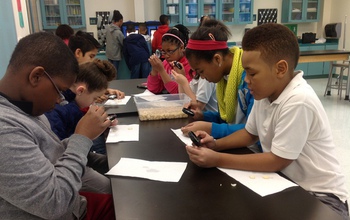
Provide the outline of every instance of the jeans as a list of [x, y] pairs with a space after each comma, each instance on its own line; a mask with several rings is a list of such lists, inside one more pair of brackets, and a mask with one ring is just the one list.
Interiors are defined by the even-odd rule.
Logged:
[[151, 66], [149, 62], [148, 61], [146, 62], [137, 64], [131, 67], [130, 72], [131, 70], [131, 79], [142, 78], [147, 78], [149, 74], [151, 71]]
[[[118, 69], [120, 61], [121, 60], [114, 60], [108, 59], [108, 61], [112, 63], [115, 67], [117, 71], [118, 74]], [[117, 76], [116, 74], [116, 78], [117, 80]]]
[[109, 171], [107, 156], [90, 152], [87, 156], [88, 161], [83, 176], [81, 177], [82, 181], [82, 184], [81, 191], [100, 193], [106, 193], [111, 194], [112, 192], [111, 186], [110, 179], [103, 174]]
[[106, 154], [106, 147], [104, 134], [101, 135], [97, 138], [93, 140], [93, 144], [90, 150], [90, 151], [101, 154]]

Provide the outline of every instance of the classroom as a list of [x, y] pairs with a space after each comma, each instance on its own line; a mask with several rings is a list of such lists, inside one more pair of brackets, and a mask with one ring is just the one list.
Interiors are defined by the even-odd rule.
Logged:
[[[96, 57], [102, 60], [108, 60], [106, 53], [106, 40], [103, 32], [111, 22], [113, 11], [118, 9], [123, 17], [122, 33], [127, 36], [127, 23], [134, 23], [138, 32], [138, 24], [145, 23], [152, 38], [160, 23], [160, 15], [165, 14], [169, 19], [169, 28], [182, 23], [189, 31], [189, 37], [198, 30], [201, 17], [205, 15], [223, 22], [232, 34], [227, 41], [228, 47], [242, 48], [242, 40], [247, 32], [265, 23], [277, 23], [288, 27], [297, 37], [300, 54], [299, 61], [295, 69], [303, 71], [303, 78], [312, 88], [321, 102], [329, 121], [335, 147], [335, 154], [344, 175], [346, 189], [350, 194], [350, 163], [348, 159], [350, 152], [349, 141], [350, 124], [349, 109], [350, 82], [348, 78], [350, 73], [350, 28], [346, 26], [350, 21], [350, 0], [145, 0], [15, 0], [0, 1], [0, 79], [4, 77], [13, 51], [20, 40], [31, 34], [43, 31], [54, 33], [59, 24], [69, 24], [76, 32], [80, 30], [89, 33], [103, 46], [98, 49]], [[141, 88], [149, 79], [132, 79], [124, 56], [118, 66], [116, 79], [110, 82], [108, 88], [116, 89], [125, 93], [126, 100], [106, 106], [106, 114], [116, 116], [125, 137], [119, 137], [111, 127], [106, 146], [111, 184], [116, 219], [282, 219], [344, 219], [316, 199], [281, 172], [262, 174], [258, 172], [246, 173], [236, 173], [224, 168], [202, 168], [190, 158], [185, 149], [178, 150], [179, 146], [188, 145], [178, 132], [186, 124], [194, 122], [190, 116], [182, 114], [181, 118], [146, 119], [141, 117], [139, 108], [143, 101], [142, 93], [148, 89]], [[153, 104], [168, 98], [167, 93], [173, 93], [165, 86], [163, 93], [164, 98], [150, 100]], [[233, 154], [248, 154], [252, 152], [240, 148], [226, 151]], [[179, 47], [162, 51], [163, 55], [174, 53]], [[181, 63], [184, 73], [192, 68]], [[161, 109], [164, 114], [172, 112], [171, 108]], [[265, 190], [255, 184], [264, 184], [264, 180], [267, 184]], [[134, 165], [135, 172], [124, 171]], [[278, 178], [289, 186], [282, 187]], [[172, 177], [167, 178], [167, 173], [174, 172]], [[137, 137], [129, 132], [137, 130]], [[53, 80], [54, 88], [61, 93]], [[121, 140], [111, 140], [116, 135]], [[275, 188], [268, 185], [276, 184]], [[218, 139], [214, 137], [215, 144]]]

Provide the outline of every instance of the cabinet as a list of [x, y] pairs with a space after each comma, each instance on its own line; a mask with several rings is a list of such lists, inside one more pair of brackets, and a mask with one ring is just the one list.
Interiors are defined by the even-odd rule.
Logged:
[[162, 14], [168, 15], [170, 22], [169, 26], [174, 26], [178, 24], [182, 24], [182, 2], [184, 1], [178, 0], [161, 0], [162, 10]]
[[223, 21], [226, 25], [233, 24], [249, 24], [253, 22], [253, 10], [254, 0], [182, 0], [161, 0], [162, 6], [162, 14], [166, 14], [170, 20], [170, 27], [180, 23], [186, 26], [198, 26], [201, 16], [206, 15], [210, 16], [212, 18]]
[[183, 24], [186, 26], [198, 26], [200, 21], [200, 19], [203, 15], [207, 15], [211, 17], [211, 18], [218, 19], [218, 8], [219, 0], [187, 0], [183, 1], [185, 2], [182, 9], [183, 13]]
[[318, 22], [320, 17], [321, 7], [321, 6], [323, 2], [322, 0], [283, 0], [282, 5], [282, 20], [281, 18], [282, 23], [293, 23]]
[[251, 24], [253, 21], [253, 10], [254, 0], [221, 0], [219, 7], [220, 5], [219, 12], [220, 10], [219, 19], [221, 20], [226, 24]]
[[[330, 66], [329, 62], [312, 62], [308, 63], [301, 63], [297, 65], [296, 70], [303, 70], [304, 72], [304, 77], [309, 78], [313, 78], [323, 76], [328, 76], [328, 74]], [[325, 50], [334, 50], [338, 49], [338, 44], [336, 43], [326, 43], [324, 44], [300, 44], [299, 48], [301, 52], [302, 51]]]
[[43, 24], [43, 29], [56, 29], [58, 25], [62, 24], [66, 24], [70, 25], [74, 29], [85, 28], [85, 21], [84, 0], [40, 0], [41, 12]]

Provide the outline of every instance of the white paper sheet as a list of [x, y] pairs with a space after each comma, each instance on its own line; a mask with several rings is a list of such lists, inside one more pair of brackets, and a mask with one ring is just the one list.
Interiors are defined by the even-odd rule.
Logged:
[[123, 105], [126, 105], [129, 100], [132, 97], [130, 96], [126, 96], [122, 99], [116, 99], [110, 100], [110, 99], [105, 102], [104, 105], [107, 106]]
[[186, 169], [187, 163], [183, 162], [167, 162], [149, 161], [137, 159], [127, 158], [121, 158], [120, 161], [105, 175], [114, 175], [136, 177], [143, 178], [160, 181], [169, 182], [178, 182]]
[[[290, 187], [297, 186], [297, 185], [290, 181], [282, 177], [276, 173], [270, 172], [261, 172], [243, 171], [230, 169], [218, 168], [218, 169], [227, 174], [252, 190], [258, 194], [264, 196], [282, 191], [283, 190]], [[190, 138], [186, 136], [182, 133], [181, 129], [171, 129], [181, 141], [187, 145], [192, 145], [192, 142]]]
[[137, 124], [131, 124], [129, 125], [118, 125], [111, 127], [107, 138], [106, 141], [106, 143], [116, 143], [122, 141], [139, 141], [139, 125]]
[[243, 171], [230, 169], [218, 168], [218, 169], [227, 174], [252, 190], [261, 196], [264, 196], [279, 192], [290, 187], [298, 186], [296, 184], [282, 177], [276, 173], [270, 172], [261, 172]]
[[185, 136], [181, 130], [182, 129], [171, 129], [180, 140], [186, 145], [192, 146], [192, 142], [190, 138], [187, 136]]

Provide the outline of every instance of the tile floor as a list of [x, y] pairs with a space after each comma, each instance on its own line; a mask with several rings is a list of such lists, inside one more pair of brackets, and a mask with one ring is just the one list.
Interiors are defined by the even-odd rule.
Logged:
[[349, 100], [344, 100], [345, 94], [345, 89], [343, 92], [341, 101], [339, 98], [339, 95], [337, 95], [337, 90], [331, 90], [331, 96], [324, 96], [324, 92], [327, 84], [327, 79], [308, 79], [307, 82], [311, 85], [318, 95], [324, 107], [329, 119], [333, 133], [333, 136], [337, 151], [337, 155], [342, 167], [344, 173], [346, 177], [346, 184], [349, 194], [350, 192], [350, 129], [350, 104]]

